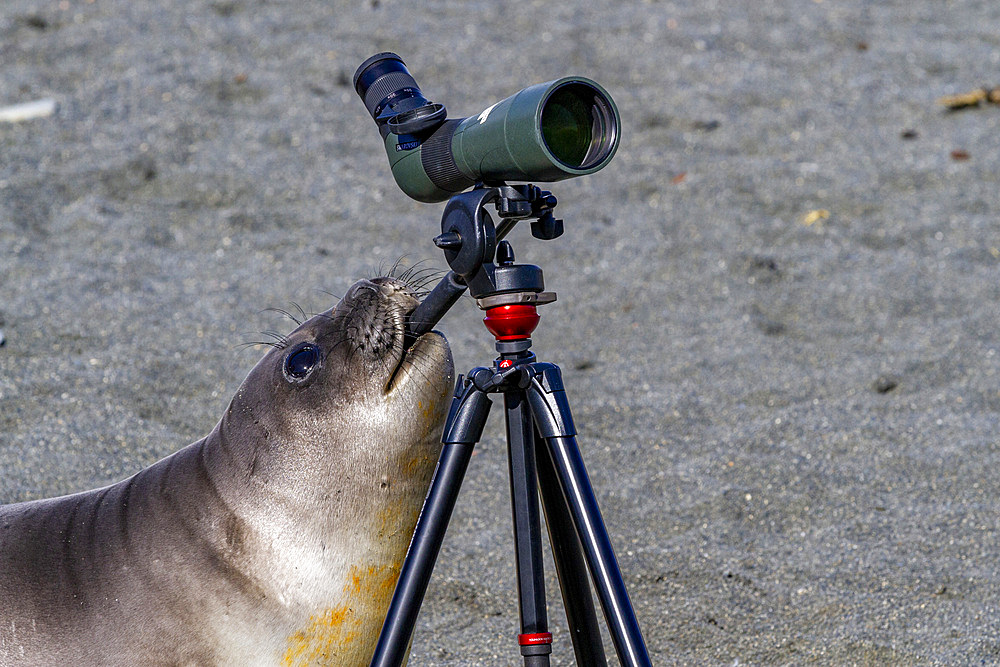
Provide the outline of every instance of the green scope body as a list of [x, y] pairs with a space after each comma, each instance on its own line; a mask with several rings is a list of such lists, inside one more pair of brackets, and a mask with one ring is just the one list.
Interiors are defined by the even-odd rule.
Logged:
[[598, 83], [584, 77], [566, 77], [528, 87], [475, 115], [460, 119], [445, 119], [445, 107], [427, 101], [397, 55], [385, 53], [366, 60], [355, 75], [355, 86], [380, 129], [395, 182], [407, 195], [421, 202], [440, 202], [478, 183], [490, 185], [510, 181], [552, 182], [597, 172], [612, 159], [619, 143], [620, 115], [610, 95]]

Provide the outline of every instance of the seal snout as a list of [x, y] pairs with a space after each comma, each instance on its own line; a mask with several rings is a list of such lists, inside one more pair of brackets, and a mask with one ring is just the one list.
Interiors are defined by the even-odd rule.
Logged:
[[345, 333], [355, 356], [366, 361], [376, 377], [382, 376], [384, 393], [390, 393], [410, 376], [413, 370], [422, 373], [449, 354], [441, 354], [439, 348], [447, 349], [447, 343], [440, 334], [425, 334], [419, 338], [408, 334], [406, 324], [407, 317], [420, 304], [414, 288], [401, 280], [389, 276], [360, 281], [352, 286], [343, 299], [342, 306], [347, 319]]
[[347, 333], [354, 347], [359, 353], [378, 359], [387, 356], [396, 349], [402, 352], [406, 316], [417, 304], [416, 298], [404, 290], [405, 286], [387, 278], [377, 278], [373, 280], [358, 281], [349, 291], [344, 300], [349, 312], [350, 323]]

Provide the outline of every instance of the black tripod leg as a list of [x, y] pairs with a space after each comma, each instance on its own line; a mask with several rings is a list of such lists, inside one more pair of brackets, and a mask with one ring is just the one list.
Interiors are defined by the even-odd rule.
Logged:
[[526, 667], [548, 667], [551, 650], [551, 636], [548, 629], [544, 583], [538, 491], [535, 458], [535, 431], [529, 406], [523, 389], [504, 392], [511, 495], [521, 627], [519, 642]]
[[405, 659], [415, 623], [423, 598], [475, 444], [480, 439], [491, 404], [487, 396], [467, 382], [455, 397], [445, 428], [442, 449], [429, 491], [418, 519], [371, 663], [372, 667], [400, 667]]
[[558, 367], [551, 364], [534, 364], [541, 373], [533, 379], [529, 394], [529, 400], [539, 431], [545, 438], [566, 504], [583, 548], [589, 570], [600, 600], [606, 621], [621, 664], [627, 667], [643, 667], [651, 664], [600, 510], [574, 436], [575, 429]]
[[[560, 490], [558, 478], [546, 447], [536, 448], [537, 470], [543, 508], [554, 560], [558, 577], [577, 664], [582, 667], [607, 667], [607, 661], [605, 656], [582, 548], [565, 501]], [[540, 436], [535, 439], [541, 442]]]

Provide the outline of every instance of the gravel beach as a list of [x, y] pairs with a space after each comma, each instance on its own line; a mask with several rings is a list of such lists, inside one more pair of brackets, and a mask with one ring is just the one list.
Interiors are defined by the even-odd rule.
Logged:
[[[355, 281], [396, 264], [447, 268], [434, 244], [443, 205], [412, 202], [393, 183], [377, 130], [350, 84], [356, 66], [379, 50], [399, 52], [429, 98], [446, 104], [452, 117], [473, 115], [525, 86], [571, 74], [589, 76], [607, 88], [620, 107], [624, 132], [616, 159], [598, 174], [551, 185], [567, 233], [544, 243], [519, 227], [511, 236], [519, 260], [539, 264], [559, 301], [543, 308], [533, 350], [563, 368], [581, 445], [653, 662], [658, 665], [1000, 665], [1000, 105], [988, 102], [949, 112], [938, 98], [1000, 84], [1000, 4], [993, 2], [782, 0], [775, 2], [389, 2], [6, 0], [0, 6], [0, 109], [35, 102], [29, 119], [0, 117], [0, 504], [69, 493], [117, 481], [209, 432], [262, 350], [260, 331], [290, 331], [295, 325], [270, 308], [322, 312]], [[419, 620], [410, 665], [516, 665], [517, 606], [502, 418], [495, 409], [470, 469]], [[461, 372], [496, 356], [473, 300], [466, 297], [441, 321]], [[549, 575], [555, 665], [574, 664], [555, 582]]]

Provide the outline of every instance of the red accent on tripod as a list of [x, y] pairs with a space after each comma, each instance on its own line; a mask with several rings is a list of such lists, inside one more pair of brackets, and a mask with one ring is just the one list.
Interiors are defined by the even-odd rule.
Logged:
[[509, 341], [527, 339], [538, 325], [540, 319], [534, 304], [512, 304], [498, 306], [487, 309], [487, 316], [483, 319], [487, 328], [499, 341]]
[[552, 637], [551, 633], [545, 632], [543, 633], [538, 633], [522, 634], [518, 635], [518, 640], [520, 645], [523, 646], [545, 644], [552, 644]]

